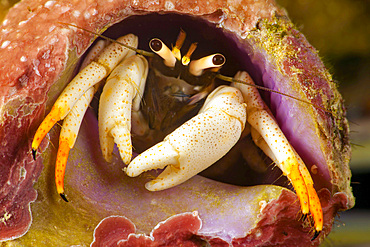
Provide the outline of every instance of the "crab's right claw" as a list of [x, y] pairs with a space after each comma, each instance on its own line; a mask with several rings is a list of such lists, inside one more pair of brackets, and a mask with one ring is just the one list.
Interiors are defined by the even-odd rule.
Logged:
[[224, 86], [220, 86], [209, 95], [199, 114], [194, 117], [182, 125], [169, 135], [161, 142], [142, 153], [133, 160], [125, 170], [128, 176], [134, 177], [148, 170], [166, 168], [156, 179], [151, 181], [146, 184], [146, 188], [151, 191], [163, 190], [177, 185], [187, 180], [197, 174], [211, 165], [226, 154], [235, 144], [239, 139], [244, 128], [246, 119], [246, 111], [240, 91], [232, 87]]
[[[277, 165], [288, 178], [291, 182], [295, 190], [300, 202], [302, 212], [304, 217], [310, 212], [314, 220], [315, 232], [313, 239], [315, 239], [322, 230], [323, 226], [323, 214], [319, 198], [313, 185], [313, 181], [310, 174], [302, 160], [292, 147], [277, 123], [270, 113], [262, 99], [256, 88], [248, 85], [255, 84], [246, 72], [238, 72], [235, 77], [236, 81], [232, 84], [241, 91], [247, 104], [247, 121], [252, 127], [252, 136], [255, 142]], [[248, 84], [238, 83], [241, 81], [247, 82]]]
[[148, 71], [148, 65], [147, 60], [142, 56], [138, 55], [134, 55], [124, 60], [120, 65], [116, 67], [108, 78], [102, 93], [99, 108], [99, 137], [104, 159], [110, 162], [115, 142], [119, 150], [122, 161], [127, 164], [131, 161], [132, 153], [131, 134], [131, 114], [139, 111], [141, 99], [144, 92], [145, 84]]
[[[78, 73], [70, 83], [66, 87], [56, 101], [49, 113], [40, 125], [35, 134], [32, 144], [32, 153], [35, 160], [36, 156], [36, 152], [41, 142], [45, 136], [58, 121], [64, 119], [71, 110], [75, 104], [88, 89], [92, 87], [106, 77], [115, 66], [123, 59], [127, 56], [131, 55], [135, 52], [116, 43], [112, 43], [97, 57], [96, 61], [92, 62]], [[125, 44], [133, 47], [137, 47], [138, 39], [135, 35], [129, 34], [118, 39], [118, 41]]]

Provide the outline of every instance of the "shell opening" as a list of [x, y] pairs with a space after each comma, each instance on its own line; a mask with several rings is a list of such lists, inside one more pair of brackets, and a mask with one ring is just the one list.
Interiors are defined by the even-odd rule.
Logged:
[[[275, 75], [267, 73], [268, 65], [265, 60], [260, 58], [260, 51], [255, 51], [247, 39], [242, 40], [234, 34], [220, 27], [216, 24], [203, 20], [202, 17], [196, 18], [184, 15], [168, 14], [146, 14], [148, 15], [132, 16], [111, 27], [103, 34], [114, 39], [124, 34], [133, 33], [139, 37], [139, 49], [150, 51], [150, 41], [157, 37], [167, 46], [177, 51], [179, 47], [184, 52], [188, 51], [195, 42], [198, 48], [191, 54], [191, 61], [195, 61], [213, 54], [224, 54], [225, 65], [217, 55], [212, 59], [218, 64], [223, 64], [219, 72], [223, 75], [233, 77], [237, 71], [242, 70], [248, 71], [255, 83], [261, 86], [274, 87], [274, 81]], [[201, 175], [224, 182], [239, 185], [275, 184], [289, 187], [286, 177], [281, 176], [281, 172], [267, 156], [253, 144], [252, 138], [248, 135], [240, 140], [237, 144], [225, 157], [205, 171]], [[200, 107], [195, 106], [190, 109], [186, 109], [186, 113], [180, 115], [176, 121], [162, 121], [161, 133], [154, 134], [149, 139], [133, 138], [133, 143], [136, 151], [141, 152], [156, 143], [187, 119], [196, 114]], [[159, 88], [151, 87], [150, 91], [167, 95], [172, 95], [176, 99], [186, 100], [196, 93], [197, 87], [189, 89], [180, 82], [170, 86], [166, 82]], [[283, 100], [280, 95], [272, 95], [268, 92], [260, 92], [263, 98], [274, 114]], [[206, 90], [221, 84], [229, 84], [216, 78], [215, 83], [205, 86]], [[143, 95], [146, 106], [154, 100], [146, 95], [149, 90]], [[172, 72], [167, 72], [170, 74], [160, 75], [162, 81], [167, 81]], [[180, 30], [184, 30], [186, 37], [180, 35], [180, 42], [178, 36]], [[152, 70], [153, 77], [158, 79], [158, 73]], [[154, 120], [153, 129], [159, 128]], [[146, 116], [150, 118], [156, 118], [159, 116]], [[164, 99], [166, 106], [168, 98]], [[171, 59], [164, 58], [165, 62]], [[293, 135], [291, 132], [286, 134]], [[203, 82], [195, 82], [195, 84]]]

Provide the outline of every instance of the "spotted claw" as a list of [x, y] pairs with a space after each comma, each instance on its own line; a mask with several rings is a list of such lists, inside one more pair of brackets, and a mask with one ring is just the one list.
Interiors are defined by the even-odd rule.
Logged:
[[106, 160], [110, 161], [114, 145], [116, 143], [120, 153], [120, 155], [124, 163], [128, 164], [131, 160], [132, 154], [131, 133], [131, 115], [138, 115], [142, 96], [144, 92], [145, 84], [148, 72], [148, 62], [142, 55], [133, 55], [126, 59], [119, 65], [116, 67], [108, 78], [103, 90], [99, 106], [99, 137], [103, 155]]
[[182, 125], [169, 135], [161, 142], [142, 153], [133, 160], [125, 170], [128, 176], [134, 177], [148, 170], [165, 168], [165, 170], [155, 179], [146, 184], [146, 188], [151, 191], [163, 190], [179, 184], [187, 180], [214, 163], [228, 152], [235, 144], [239, 139], [244, 128], [246, 117], [245, 103], [243, 105], [243, 98], [239, 90], [228, 86], [220, 86], [209, 95], [204, 105], [197, 115]]

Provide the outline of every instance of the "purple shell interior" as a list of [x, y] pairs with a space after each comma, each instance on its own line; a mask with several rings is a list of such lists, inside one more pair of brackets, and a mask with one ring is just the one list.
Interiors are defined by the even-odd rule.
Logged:
[[[227, 246], [234, 242], [248, 246], [253, 246], [257, 243], [265, 243], [266, 241], [290, 243], [293, 247], [298, 243], [306, 243], [319, 244], [320, 238], [311, 243], [310, 227], [302, 228], [302, 222], [297, 219], [300, 208], [299, 204], [294, 193], [281, 187], [268, 185], [245, 187], [221, 183], [197, 175], [179, 186], [164, 191], [154, 192], [147, 191], [144, 187], [145, 182], [158, 174], [152, 173], [136, 178], [125, 177], [122, 170], [123, 164], [116, 149], [114, 159], [112, 163], [105, 162], [97, 150], [99, 149], [96, 117], [90, 109], [85, 116], [86, 120], [82, 126], [75, 148], [71, 151], [66, 176], [66, 187], [67, 195], [73, 208], [87, 212], [92, 221], [106, 217], [95, 229], [94, 238], [95, 244], [111, 242], [115, 243], [119, 242], [123, 246], [135, 246], [140, 243], [150, 246], [156, 246], [161, 243], [175, 246], [186, 243], [190, 246], [201, 246], [201, 242], [206, 240], [213, 246]], [[324, 198], [325, 225], [331, 225], [336, 208], [334, 204], [338, 205], [345, 200], [341, 194], [331, 198], [329, 190], [323, 189], [319, 194]], [[289, 224], [288, 234], [281, 234], [281, 231], [286, 229]], [[38, 215], [39, 220], [47, 216]], [[86, 152], [93, 155], [79, 155]], [[66, 222], [71, 221], [66, 214]], [[325, 227], [325, 232], [330, 228]], [[73, 212], [71, 217], [75, 217]]]
[[[183, 47], [184, 51], [194, 42], [198, 42], [198, 48], [193, 54], [192, 59], [196, 59], [200, 57], [219, 52], [225, 55], [227, 60], [221, 71], [222, 75], [233, 76], [239, 70], [246, 70], [254, 80], [256, 84], [278, 91], [281, 91], [293, 96], [300, 98], [303, 96], [295, 89], [291, 88], [290, 84], [286, 83], [287, 77], [282, 75], [273, 64], [267, 61], [268, 57], [264, 50], [257, 50], [244, 41], [239, 40], [235, 35], [222, 28], [217, 28], [215, 24], [200, 20], [186, 15], [164, 14], [151, 14], [140, 16], [133, 16], [109, 28], [104, 34], [112, 38], [117, 38], [122, 35], [128, 33], [135, 33], [139, 38], [139, 48], [145, 50], [150, 50], [148, 44], [152, 38], [159, 38], [165, 42], [170, 47], [174, 43], [181, 27], [187, 34], [187, 38]], [[315, 182], [316, 190], [325, 187], [330, 189], [330, 175], [326, 165], [325, 159], [320, 146], [320, 142], [316, 133], [315, 123], [310, 116], [303, 114], [305, 105], [295, 100], [279, 94], [267, 92], [262, 90], [261, 94], [276, 118], [281, 128], [290, 142], [300, 155], [309, 169], [312, 165], [316, 165], [319, 171], [317, 176], [313, 174], [313, 178]], [[286, 186], [286, 178], [278, 180], [281, 174], [278, 169], [273, 171], [273, 174], [255, 174], [252, 170], [248, 172], [244, 185], [252, 185], [264, 183], [273, 183]], [[248, 177], [253, 178], [260, 177], [261, 179], [253, 179], [253, 182], [248, 182]]]
[[[78, 204], [82, 200], [73, 198], [83, 198], [83, 206], [94, 204], [94, 212], [105, 212], [101, 215], [124, 215], [134, 222], [140, 231], [148, 234], [159, 221], [167, 218], [169, 211], [175, 214], [182, 212], [189, 212], [198, 211], [203, 222], [203, 226], [199, 233], [203, 235], [216, 236], [228, 241], [245, 236], [246, 231], [254, 227], [256, 214], [260, 209], [261, 205], [252, 202], [256, 200], [255, 195], [260, 194], [268, 200], [274, 194], [280, 194], [281, 188], [277, 187], [256, 187], [252, 188], [229, 185], [197, 176], [179, 186], [162, 191], [154, 192], [147, 191], [144, 186], [145, 182], [152, 176], [157, 174], [153, 173], [135, 178], [124, 177], [122, 169], [123, 164], [119, 157], [117, 150], [115, 150], [116, 157], [112, 163], [105, 162], [99, 153], [82, 158], [79, 153], [92, 153], [100, 148], [98, 143], [97, 120], [90, 110], [86, 115], [86, 122], [80, 132], [81, 137], [78, 141], [76, 150], [72, 150], [69, 166], [71, 168], [65, 173], [68, 178], [66, 187], [67, 191], [73, 189], [73, 193], [77, 193], [81, 195], [72, 195], [72, 204]], [[220, 226], [228, 226], [220, 233]]]

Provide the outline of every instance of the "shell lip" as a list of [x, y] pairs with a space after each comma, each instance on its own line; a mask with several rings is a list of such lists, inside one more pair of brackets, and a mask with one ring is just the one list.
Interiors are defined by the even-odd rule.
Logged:
[[[128, 33], [133, 33], [139, 37], [139, 48], [145, 50], [150, 50], [148, 45], [151, 38], [159, 38], [164, 41], [168, 41], [167, 45], [170, 47], [174, 42], [181, 27], [187, 34], [186, 42], [184, 45], [185, 50], [193, 42], [198, 42], [198, 47], [194, 55], [194, 59], [207, 55], [218, 52], [225, 54], [227, 61], [224, 67], [222, 68], [221, 73], [232, 77], [239, 70], [246, 70], [250, 74], [257, 84], [274, 89], [273, 79], [281, 81], [288, 80], [277, 69], [265, 64], [268, 63], [267, 58], [263, 57], [265, 51], [253, 43], [253, 39], [249, 38], [243, 39], [239, 38], [236, 34], [224, 28], [218, 23], [211, 22], [203, 16], [198, 16], [194, 17], [189, 15], [169, 13], [149, 13], [131, 16], [118, 23], [114, 24], [103, 33], [110, 38], [117, 38], [121, 35]], [[232, 182], [239, 185], [255, 185], [265, 183], [277, 184], [292, 189], [284, 176], [283, 178], [279, 169], [274, 169], [268, 176], [267, 174], [261, 175], [252, 169], [247, 171], [244, 170], [240, 171], [236, 170], [233, 174], [248, 174], [249, 180], [240, 178], [238, 180], [217, 176], [217, 180], [224, 182]], [[282, 99], [281, 95], [276, 97], [268, 92], [260, 92], [274, 113], [276, 106], [282, 103]], [[328, 187], [331, 191], [330, 179], [326, 176], [313, 179], [318, 181], [317, 189]], [[260, 21], [255, 30], [262, 30], [263, 26]], [[266, 163], [270, 164], [273, 163], [265, 155]], [[284, 120], [281, 116], [278, 120], [283, 123]], [[218, 10], [215, 15], [222, 15]], [[203, 175], [210, 177], [206, 171]], [[301, 146], [302, 140], [296, 145]], [[291, 130], [287, 135], [292, 135]], [[304, 157], [310, 157], [306, 153]], [[257, 177], [261, 177], [261, 179], [254, 179]]]

